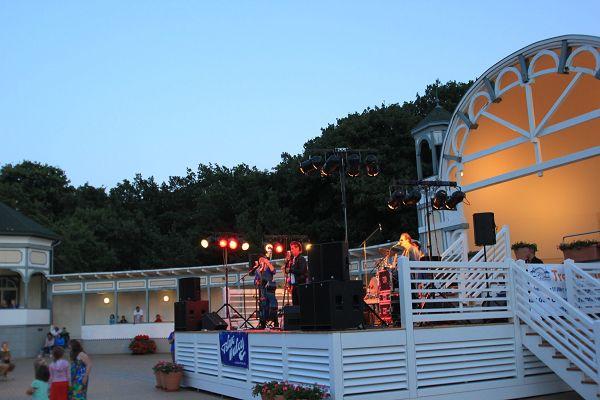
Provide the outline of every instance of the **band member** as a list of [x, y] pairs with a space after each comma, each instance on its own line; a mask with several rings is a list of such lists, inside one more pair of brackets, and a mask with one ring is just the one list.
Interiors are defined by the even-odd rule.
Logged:
[[406, 233], [402, 233], [398, 242], [394, 247], [401, 247], [403, 250], [402, 256], [409, 258], [410, 261], [418, 261], [422, 258], [422, 253], [409, 234], [405, 232]]
[[260, 257], [258, 261], [258, 267], [255, 272], [254, 284], [259, 288], [260, 301], [259, 318], [259, 329], [265, 329], [267, 322], [272, 321], [275, 328], [279, 327], [277, 316], [278, 303], [275, 294], [276, 288], [276, 284], [274, 280], [274, 275], [276, 274], [276, 270], [266, 257]]
[[286, 255], [286, 266], [287, 270], [290, 274], [290, 284], [292, 296], [292, 305], [299, 305], [297, 286], [298, 285], [307, 283], [308, 277], [308, 268], [306, 259], [301, 255], [302, 251], [302, 244], [297, 241], [292, 241], [290, 244], [290, 251]]

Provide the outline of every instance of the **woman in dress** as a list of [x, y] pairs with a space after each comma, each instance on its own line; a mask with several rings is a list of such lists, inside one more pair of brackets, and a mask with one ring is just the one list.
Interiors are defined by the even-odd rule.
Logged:
[[70, 355], [71, 361], [71, 385], [69, 391], [69, 400], [87, 400], [87, 395], [88, 383], [92, 365], [89, 357], [83, 350], [81, 343], [76, 340], [70, 340], [71, 351]]

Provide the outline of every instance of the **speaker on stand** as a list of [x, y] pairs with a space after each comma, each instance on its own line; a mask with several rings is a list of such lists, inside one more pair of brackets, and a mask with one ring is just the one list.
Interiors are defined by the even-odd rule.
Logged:
[[201, 286], [199, 277], [190, 277], [188, 278], [181, 278], [178, 280], [179, 296], [179, 301], [194, 300], [201, 300]]
[[474, 233], [475, 243], [478, 246], [484, 246], [484, 258], [487, 262], [486, 245], [496, 245], [496, 227], [494, 219], [494, 213], [490, 212], [485, 212], [481, 213], [477, 213], [473, 214]]

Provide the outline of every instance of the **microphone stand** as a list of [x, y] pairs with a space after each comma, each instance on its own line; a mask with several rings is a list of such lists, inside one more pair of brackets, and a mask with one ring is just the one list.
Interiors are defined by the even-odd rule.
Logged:
[[360, 244], [363, 248], [363, 254], [364, 258], [362, 271], [363, 273], [363, 277], [362, 277], [364, 285], [366, 286], [368, 285], [366, 272], [367, 262], [367, 258], [366, 245], [369, 239], [378, 231], [382, 231], [382, 228], [380, 222], [373, 232], [371, 232], [367, 238]]

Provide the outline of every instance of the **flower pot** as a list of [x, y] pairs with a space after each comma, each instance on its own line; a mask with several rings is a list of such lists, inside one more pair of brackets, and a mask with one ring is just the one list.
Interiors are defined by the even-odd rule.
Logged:
[[568, 249], [562, 250], [564, 255], [564, 259], [571, 259], [576, 262], [588, 262], [600, 260], [600, 246], [595, 244], [590, 246], [574, 249]]
[[154, 372], [156, 383], [155, 387], [158, 388], [162, 388], [162, 372], [158, 371]]
[[169, 373], [163, 374], [162, 381], [164, 390], [169, 391], [175, 391], [179, 390], [181, 380], [182, 376], [182, 372], [173, 372]]

